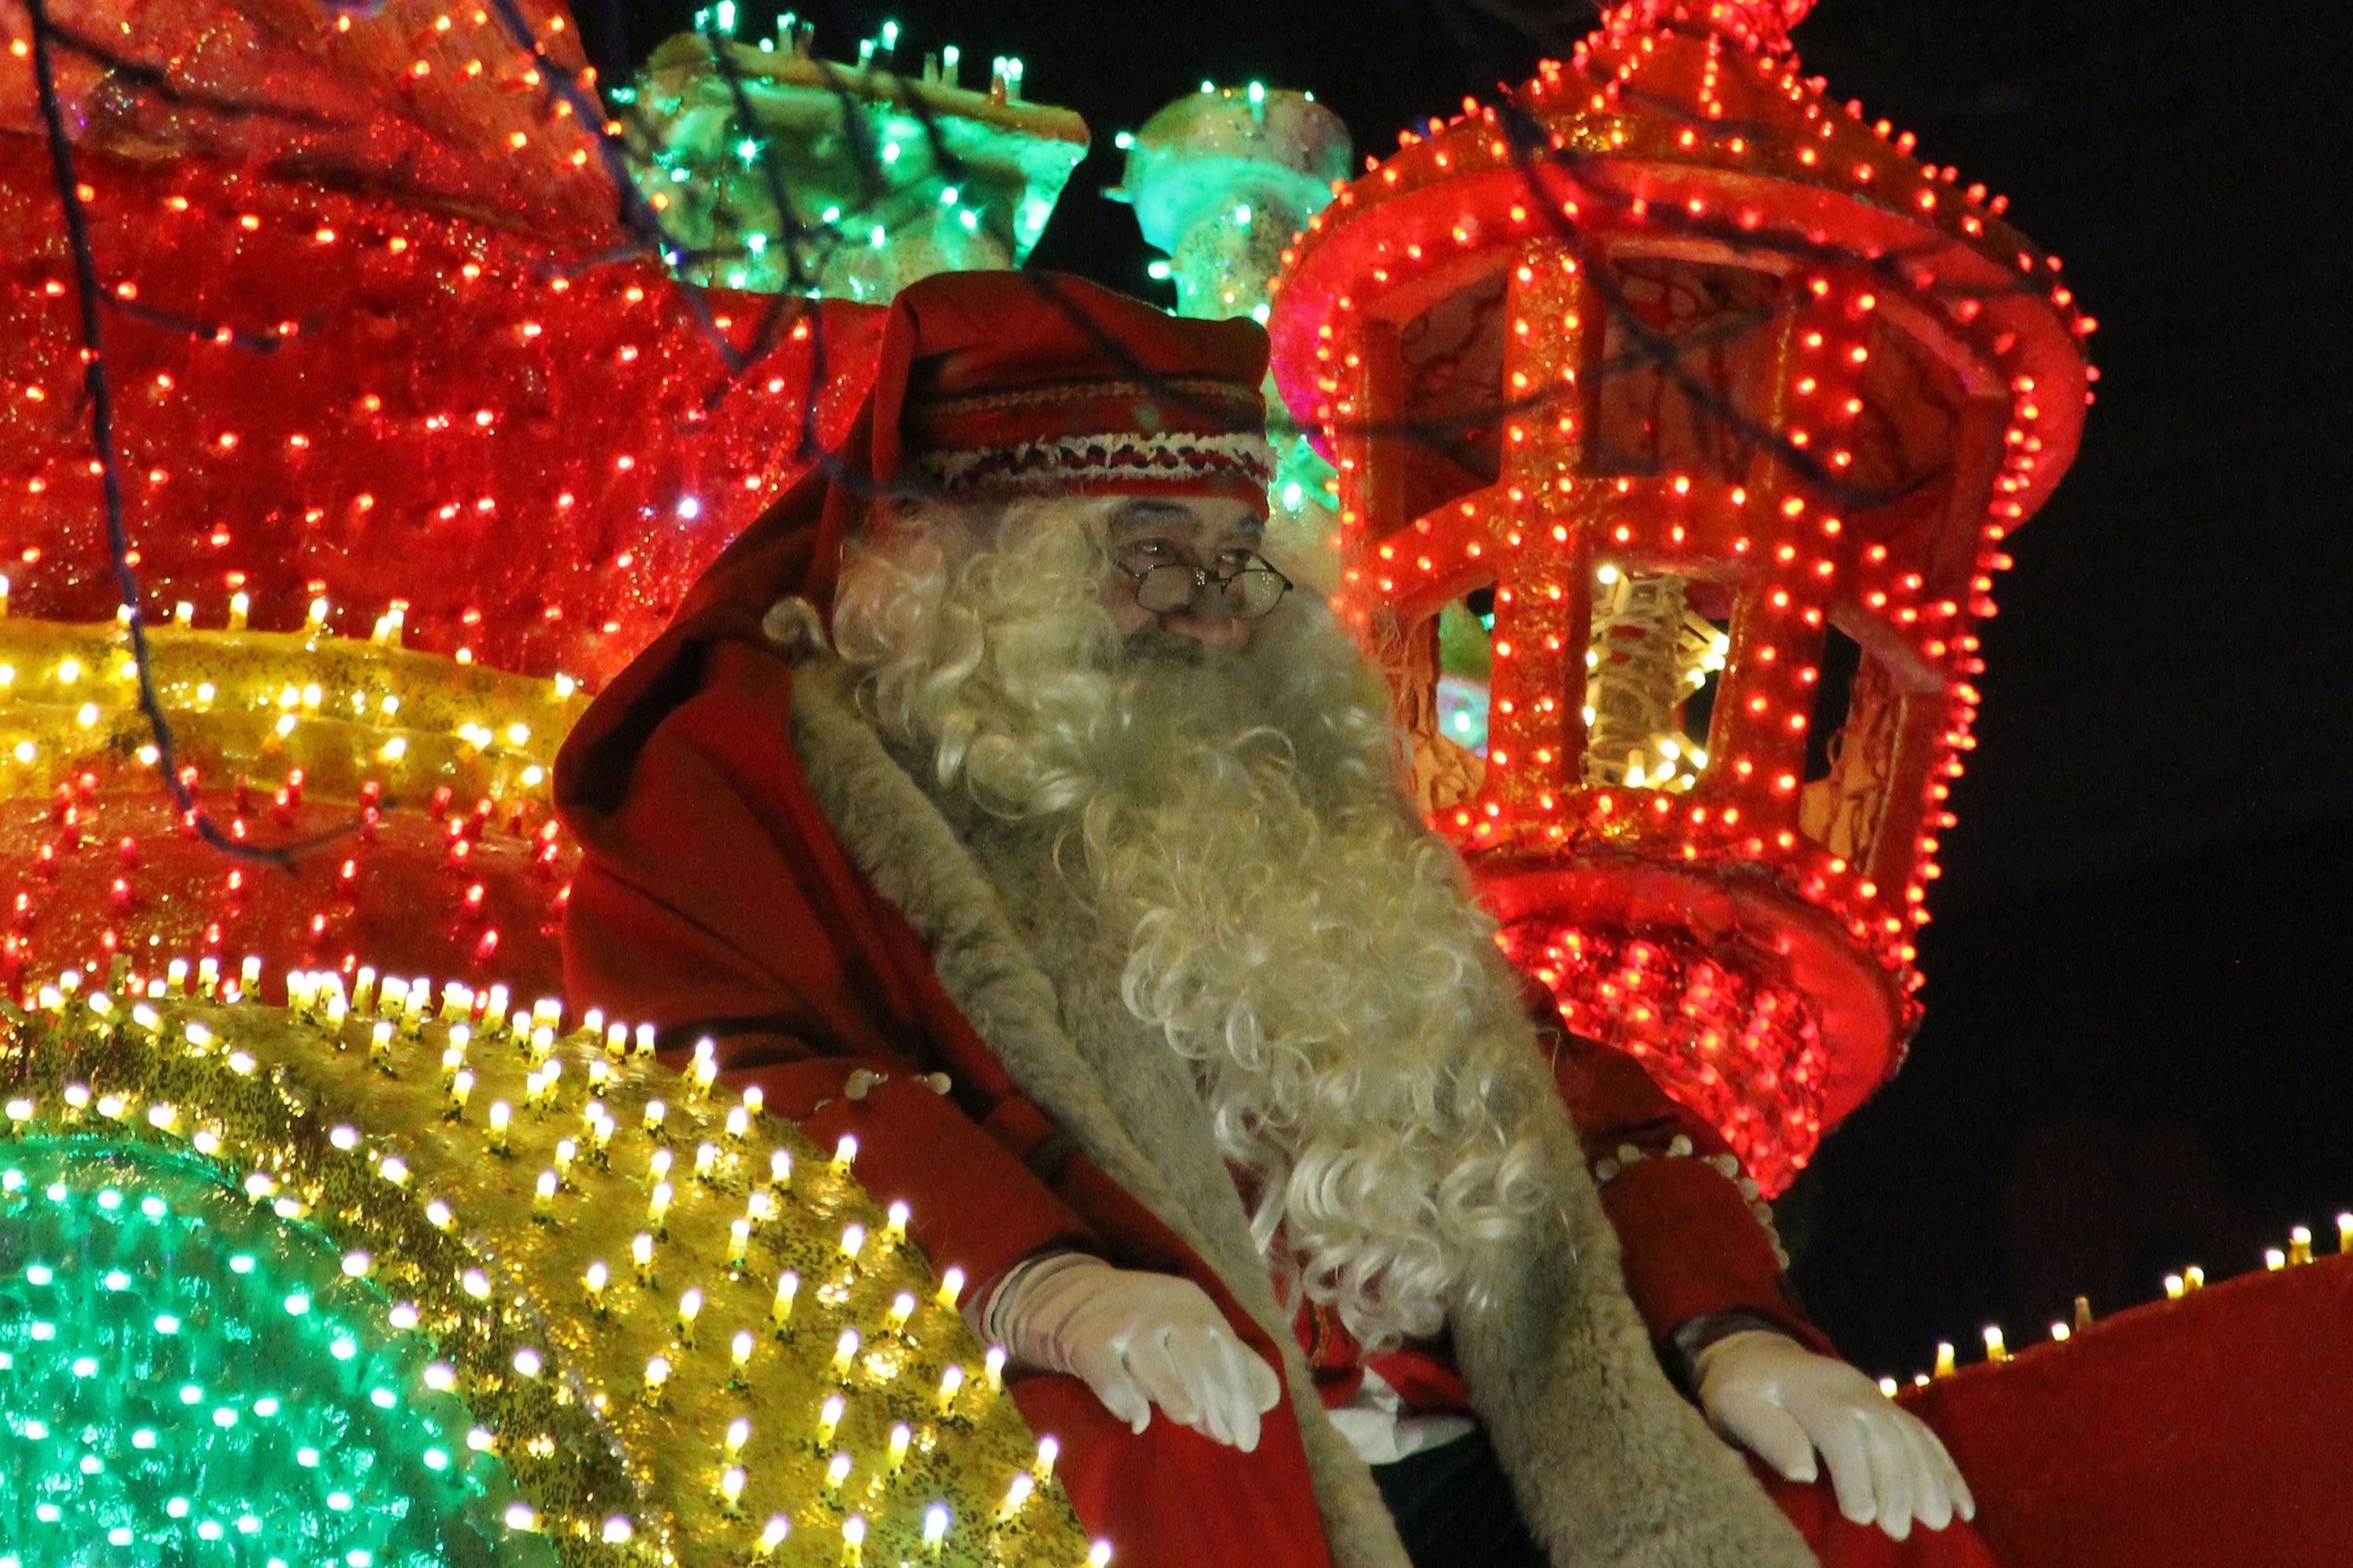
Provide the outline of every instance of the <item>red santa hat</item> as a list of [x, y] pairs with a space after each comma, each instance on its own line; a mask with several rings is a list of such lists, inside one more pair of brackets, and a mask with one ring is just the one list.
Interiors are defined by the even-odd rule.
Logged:
[[[728, 546], [696, 583], [664, 633], [611, 682], [569, 736], [556, 767], [559, 796], [591, 800], [621, 784], [649, 727], [699, 683], [706, 651], [726, 640], [767, 645], [763, 620], [780, 599], [801, 598], [828, 622], [841, 552], [879, 499], [934, 492], [953, 498], [1005, 499], [1045, 493], [1239, 497], [1262, 509], [1272, 473], [1261, 390], [1269, 353], [1266, 333], [1252, 321], [1183, 320], [1080, 279], [1047, 272], [935, 274], [901, 291], [884, 317], [874, 381], [847, 438]], [[819, 333], [839, 331], [870, 308], [825, 300], [813, 324]]]
[[868, 402], [835, 458], [786, 494], [713, 567], [689, 602], [689, 609], [754, 540], [816, 526], [805, 579], [791, 590], [828, 616], [842, 544], [860, 528], [876, 498], [925, 493], [994, 500], [1048, 493], [1240, 497], [1263, 510], [1273, 473], [1261, 389], [1268, 360], [1267, 334], [1252, 321], [1181, 319], [1081, 279], [1044, 271], [940, 273], [908, 286], [889, 306]]
[[1082, 280], [1050, 273], [980, 272], [939, 274], [911, 286], [895, 300], [884, 333], [874, 392], [871, 466], [877, 481], [929, 481], [952, 496], [1135, 493], [1236, 496], [1263, 508], [1273, 470], [1261, 390], [1268, 353], [1266, 335], [1250, 322], [1184, 320]]

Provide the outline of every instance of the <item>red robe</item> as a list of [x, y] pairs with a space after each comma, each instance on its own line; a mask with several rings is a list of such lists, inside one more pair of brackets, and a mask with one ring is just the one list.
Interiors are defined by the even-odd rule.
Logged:
[[[858, 1174], [879, 1201], [907, 1200], [913, 1237], [936, 1266], [983, 1282], [1041, 1247], [1075, 1245], [1121, 1266], [1190, 1278], [1216, 1300], [1242, 1341], [1277, 1365], [1277, 1351], [1203, 1262], [1150, 1212], [1100, 1172], [1016, 1086], [943, 989], [917, 934], [849, 860], [822, 816], [790, 741], [791, 669], [758, 629], [768, 605], [802, 586], [816, 552], [814, 530], [761, 526], [740, 539], [700, 585], [672, 628], [607, 691], [567, 742], [557, 768], [558, 804], [586, 852], [568, 901], [566, 984], [574, 1005], [658, 1026], [666, 1053], [712, 1037], [733, 1079], [763, 1086], [768, 1105], [828, 1147], [846, 1132], [859, 1137]], [[1195, 1568], [1223, 1563], [1323, 1568], [1329, 1563], [1296, 1419], [1287, 1402], [1267, 1414], [1258, 1451], [1243, 1456], [1163, 1418], [1134, 1435], [1072, 1377], [1039, 1374], [1012, 1384], [1024, 1416], [1063, 1444], [1057, 1472], [1086, 1527], [1114, 1541], [1128, 1568]], [[1788, 1296], [1769, 1239], [1733, 1183], [1698, 1158], [1635, 1161], [1599, 1189], [1620, 1238], [1627, 1289], [1655, 1336], [1699, 1315], [1737, 1310], [1761, 1315], [1820, 1351], [1830, 1347]], [[1681, 1134], [1704, 1155], [1725, 1150], [1713, 1130], [1667, 1099], [1630, 1058], [1555, 1031], [1555, 1074], [1592, 1161], [1613, 1157], [1621, 1143], [1660, 1152]], [[1793, 1489], [1765, 1478], [1825, 1560], [1844, 1566], [1898, 1562], [1962, 1568], [1991, 1564], [1971, 1531], [1916, 1532], [1909, 1550], [1839, 1519], [1826, 1486]], [[854, 1100], [848, 1080], [862, 1069], [881, 1079]], [[777, 514], [807, 517], [818, 509], [788, 499]]]

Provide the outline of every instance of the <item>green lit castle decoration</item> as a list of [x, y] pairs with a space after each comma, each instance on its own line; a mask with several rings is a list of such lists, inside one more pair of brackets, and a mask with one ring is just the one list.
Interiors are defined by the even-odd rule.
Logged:
[[992, 62], [984, 86], [966, 87], [957, 47], [925, 56], [919, 73], [900, 74], [896, 23], [861, 45], [856, 64], [825, 62], [813, 52], [813, 30], [789, 13], [756, 47], [737, 39], [735, 5], [724, 0], [699, 17], [700, 29], [660, 45], [633, 84], [612, 96], [634, 115], [638, 181], [659, 212], [682, 275], [704, 284], [884, 302], [907, 284], [940, 270], [1015, 268], [1037, 243], [1071, 173], [1088, 150], [1088, 128], [1073, 111], [1023, 101], [1021, 61], [1001, 57]]
[[1349, 174], [1351, 144], [1345, 123], [1307, 92], [1269, 89], [1263, 82], [1220, 89], [1205, 81], [1202, 90], [1175, 100], [1154, 114], [1136, 132], [1121, 132], [1116, 144], [1127, 153], [1123, 185], [1109, 195], [1132, 203], [1144, 239], [1167, 258], [1152, 264], [1152, 276], [1176, 282], [1178, 315], [1210, 318], [1247, 315], [1263, 323], [1269, 312], [1270, 283], [1283, 266], [1282, 254]]
[[[1123, 183], [1104, 195], [1132, 205], [1144, 239], [1162, 255], [1147, 269], [1151, 279], [1176, 285], [1177, 315], [1211, 319], [1244, 316], [1264, 322], [1284, 249], [1328, 203], [1348, 174], [1352, 146], [1345, 123], [1309, 92], [1270, 88], [1261, 82], [1221, 89], [1204, 81], [1201, 89], [1161, 108], [1135, 132], [1120, 132], [1114, 143], [1126, 153]], [[1277, 423], [1278, 472], [1269, 547], [1293, 578], [1325, 595], [1338, 585], [1339, 559], [1330, 542], [1337, 520], [1327, 503], [1335, 473], [1301, 434], [1282, 432], [1282, 403], [1269, 380], [1268, 409]]]
[[336, 1247], [317, 1226], [280, 1217], [224, 1181], [214, 1165], [145, 1143], [69, 1135], [13, 1143], [0, 1158], [5, 1242], [0, 1267], [0, 1383], [7, 1409], [0, 1524], [11, 1563], [86, 1561], [89, 1547], [139, 1548], [136, 1561], [202, 1561], [207, 1549], [259, 1565], [335, 1561], [352, 1568], [402, 1568], [448, 1561], [554, 1563], [546, 1537], [518, 1528], [533, 1515], [495, 1454], [467, 1444], [476, 1421], [460, 1399], [425, 1382], [434, 1353], [411, 1309], [395, 1305], [373, 1281], [343, 1274]]
[[[827, 1152], [716, 1081], [708, 1056], [683, 1076], [653, 1064], [649, 1034], [590, 1016], [567, 1027], [555, 1002], [510, 1011], [505, 989], [296, 972], [283, 1010], [245, 1002], [259, 973], [174, 965], [172, 979], [84, 994], [72, 973], [6, 1016], [5, 1127], [0, 1129], [0, 1563], [33, 1568], [96, 1562], [235, 1562], [262, 1568], [908, 1563], [1073, 1568], [1108, 1556], [1087, 1543], [1052, 1478], [1053, 1441], [1033, 1438], [952, 1303], [960, 1278], [937, 1279], [906, 1238], [906, 1207], [875, 1204], [853, 1177], [854, 1142]], [[132, 1555], [92, 1554], [100, 1537]]]

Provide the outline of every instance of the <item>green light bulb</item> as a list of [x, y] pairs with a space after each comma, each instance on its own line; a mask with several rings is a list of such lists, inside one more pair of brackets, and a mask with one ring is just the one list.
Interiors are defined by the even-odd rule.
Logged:
[[423, 1333], [393, 1326], [392, 1303], [374, 1279], [347, 1275], [341, 1252], [324, 1234], [246, 1197], [227, 1174], [200, 1159], [96, 1136], [0, 1142], [12, 1181], [0, 1185], [0, 1568], [63, 1568], [86, 1562], [100, 1540], [141, 1562], [332, 1563], [343, 1568], [438, 1568], [478, 1562], [551, 1566], [556, 1559], [545, 1537], [508, 1531], [502, 1516], [519, 1499], [501, 1461], [487, 1452], [455, 1460], [444, 1435], [475, 1424], [464, 1404], [422, 1381], [437, 1349]]

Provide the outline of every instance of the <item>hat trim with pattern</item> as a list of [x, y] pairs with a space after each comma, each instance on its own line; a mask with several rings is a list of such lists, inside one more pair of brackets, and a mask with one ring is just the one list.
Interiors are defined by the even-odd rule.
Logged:
[[1144, 486], [1172, 493], [1230, 493], [1262, 503], [1275, 473], [1273, 448], [1264, 438], [1248, 434], [1216, 435], [1178, 432], [1154, 435], [1124, 431], [1074, 436], [972, 450], [922, 453], [910, 465], [953, 496], [994, 493], [1116, 493]]

